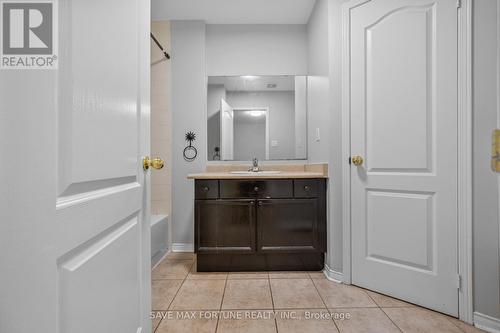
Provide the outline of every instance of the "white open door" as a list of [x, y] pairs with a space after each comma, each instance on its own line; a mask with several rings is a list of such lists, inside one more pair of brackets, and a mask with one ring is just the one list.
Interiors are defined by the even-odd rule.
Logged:
[[59, 1], [59, 70], [12, 70], [0, 72], [0, 241], [0, 262], [2, 266], [0, 289], [0, 332], [19, 333], [31, 332], [56, 333], [150, 333], [150, 281], [149, 176], [141, 166], [142, 156], [149, 154], [149, 20], [150, 14], [149, 1], [129, 0], [74, 1]]
[[221, 160], [234, 160], [234, 111], [232, 107], [223, 99], [221, 99], [221, 114], [220, 118], [221, 124]]
[[354, 284], [452, 315], [458, 316], [457, 214], [457, 0], [372, 0], [345, 12], [350, 14], [350, 92], [351, 132], [351, 155], [364, 157], [364, 162], [355, 158], [351, 167], [352, 279]]

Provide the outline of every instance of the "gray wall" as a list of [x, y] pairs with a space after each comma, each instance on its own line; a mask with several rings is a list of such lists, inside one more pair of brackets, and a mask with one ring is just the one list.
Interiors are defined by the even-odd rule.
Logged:
[[[308, 158], [310, 162], [328, 162], [330, 141], [329, 135], [330, 131], [329, 96], [329, 49], [328, 0], [318, 0], [315, 6], [307, 26], [308, 42], [308, 92], [307, 96], [308, 112]], [[316, 132], [318, 128], [320, 132], [320, 141], [316, 141]]]
[[[207, 100], [205, 75], [206, 71], [205, 52], [205, 23], [197, 21], [172, 21], [171, 26], [172, 60], [172, 106], [173, 136], [172, 143], [173, 147], [172, 206], [172, 243], [193, 243], [194, 209], [194, 197], [193, 182], [186, 179], [188, 173], [196, 173], [204, 170], [207, 158], [207, 139], [206, 106]], [[197, 135], [197, 139], [194, 143], [198, 150], [198, 158], [192, 162], [188, 162], [183, 159], [183, 150], [187, 143], [184, 138], [186, 131], [194, 131]]]
[[295, 93], [292, 91], [259, 92], [228, 92], [226, 94], [228, 103], [235, 109], [250, 107], [269, 107], [270, 142], [274, 140], [278, 140], [278, 146], [274, 147], [270, 144], [270, 155], [270, 159], [293, 159], [295, 155]]
[[496, 56], [497, 46], [497, 0], [492, 0], [473, 1], [473, 120], [474, 124], [473, 145], [473, 202], [474, 294], [474, 311], [500, 319], [500, 293], [499, 254], [498, 175], [490, 169], [491, 141], [492, 132], [497, 125], [497, 60]]
[[207, 25], [207, 76], [240, 75], [305, 75], [307, 71], [307, 39], [305, 25], [232, 25]]
[[[341, 123], [341, 78], [340, 74], [341, 56], [340, 49], [341, 41], [340, 37], [341, 27], [340, 5], [345, 1], [336, 0], [317, 0], [311, 16], [307, 26], [308, 41], [308, 159], [310, 163], [328, 162], [329, 166], [328, 207], [328, 244], [326, 262], [326, 268], [342, 274], [342, 188]], [[317, 128], [320, 133], [320, 141], [316, 140]]]
[[329, 98], [329, 135], [328, 139], [330, 143], [329, 150], [329, 174], [330, 178], [329, 189], [329, 209], [328, 232], [329, 236], [327, 262], [328, 268], [336, 272], [343, 273], [343, 265], [342, 261], [343, 251], [342, 204], [343, 206], [342, 183], [342, 139], [341, 132], [342, 128], [341, 91], [341, 26], [341, 5], [348, 0], [328, 0], [328, 11], [329, 15], [328, 30], [329, 47], [328, 52], [330, 61], [329, 66], [329, 90], [328, 94]]

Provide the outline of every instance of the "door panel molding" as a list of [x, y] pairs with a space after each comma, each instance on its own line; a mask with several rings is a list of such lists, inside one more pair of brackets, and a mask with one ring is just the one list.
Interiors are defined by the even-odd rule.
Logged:
[[[436, 103], [434, 99], [436, 84], [436, 7], [435, 3], [419, 6], [403, 6], [386, 14], [365, 28], [365, 76], [367, 80], [364, 93], [366, 102], [365, 113], [366, 150], [367, 172], [420, 173], [432, 173], [434, 168], [435, 152], [434, 132]], [[401, 32], [401, 37], [382, 40], [386, 32], [398, 28], [394, 25], [402, 20], [413, 21], [422, 29]], [[387, 57], [391, 57], [389, 50], [400, 43], [404, 44], [407, 51], [406, 63], [398, 62], [398, 55], [391, 61], [387, 61]], [[415, 73], [417, 66], [421, 84], [417, 86], [401, 78]], [[385, 98], [398, 92], [408, 95], [408, 99], [403, 102]], [[373, 84], [387, 75], [393, 78], [384, 85]], [[425, 57], [418, 51], [423, 48], [421, 43], [425, 43]], [[383, 120], [396, 117], [398, 121], [389, 123]], [[383, 147], [391, 143], [393, 147], [390, 152]], [[393, 109], [406, 111], [394, 114]], [[426, 109], [425, 114], [420, 114], [420, 109]], [[408, 149], [410, 139], [412, 149]], [[399, 83], [390, 85], [390, 81]], [[405, 63], [413, 64], [408, 67]], [[390, 62], [390, 68], [386, 65]]]
[[56, 205], [56, 210], [64, 209], [72, 206], [84, 203], [90, 201], [117, 194], [138, 188], [141, 186], [138, 182], [133, 181], [133, 182], [122, 185], [111, 186], [100, 189], [87, 191], [78, 192], [77, 194], [74, 194], [57, 198]]
[[[471, 323], [473, 318], [472, 293], [472, 109], [471, 104], [472, 70], [472, 45], [471, 41], [472, 17], [472, 5], [471, 0], [462, 0], [458, 12], [458, 137], [458, 234], [458, 273], [461, 277], [461, 284], [459, 292], [459, 318], [466, 322]], [[349, 162], [351, 155], [351, 124], [350, 117], [351, 109], [350, 100], [351, 78], [350, 74], [351, 66], [350, 58], [351, 54], [350, 35], [351, 15], [353, 10], [368, 3], [382, 0], [352, 0], [342, 4], [342, 27], [341, 31], [342, 63], [342, 146], [342, 193], [343, 283], [350, 284], [352, 280], [351, 221], [351, 169]], [[393, 170], [379, 170], [383, 171], [395, 171]], [[415, 173], [421, 173], [420, 169]]]
[[[131, 327], [141, 327], [141, 316], [139, 309], [140, 285], [139, 281], [140, 271], [140, 258], [138, 254], [140, 247], [138, 216], [134, 215], [117, 227], [82, 246], [73, 250], [58, 261], [58, 279], [60, 332], [75, 332], [101, 330], [110, 332], [114, 330], [125, 331]], [[110, 265], [110, 260], [119, 256], [126, 258], [117, 265]], [[121, 311], [108, 311], [117, 304], [121, 304]], [[103, 298], [98, 302], [94, 302], [98, 295]], [[117, 287], [117, 280], [121, 286]], [[89, 322], [88, 317], [94, 319]], [[92, 284], [91, 290], [87, 287]], [[99, 323], [98, 328], [95, 323]]]
[[[366, 188], [366, 212], [367, 234], [365, 255], [367, 259], [382, 262], [391, 265], [407, 268], [428, 274], [435, 274], [436, 258], [434, 245], [435, 233], [434, 219], [435, 193], [429, 192], [372, 189]], [[427, 222], [420, 229], [412, 228], [415, 217], [420, 218]], [[402, 216], [390, 216], [399, 214], [390, 208], [396, 206], [405, 207]], [[409, 244], [404, 240], [393, 236], [402, 233], [408, 234], [405, 239], [412, 239], [414, 244]], [[371, 234], [375, 234], [384, 240], [383, 242], [372, 242], [370, 238]], [[405, 248], [411, 251], [410, 256], [403, 251], [397, 249]], [[425, 246], [417, 249], [415, 242]], [[418, 201], [417, 207], [408, 203]], [[399, 258], [389, 253], [394, 251]], [[373, 201], [379, 201], [376, 206]], [[378, 238], [374, 236], [374, 241]], [[409, 248], [414, 245], [413, 249]]]

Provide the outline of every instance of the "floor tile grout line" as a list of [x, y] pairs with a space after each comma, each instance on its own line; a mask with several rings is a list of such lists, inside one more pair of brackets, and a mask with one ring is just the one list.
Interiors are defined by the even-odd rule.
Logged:
[[404, 333], [402, 328], [397, 325], [384, 310], [383, 308], [379, 307], [379, 308], [382, 312], [393, 324], [397, 329], [403, 333]]
[[397, 329], [403, 333], [402, 327], [401, 329], [390, 317], [381, 307], [380, 305], [375, 299], [372, 295], [365, 290], [362, 290], [377, 306], [380, 311], [388, 318]]
[[[170, 302], [167, 310], [165, 311], [177, 311], [170, 308], [178, 294], [184, 283], [188, 278], [189, 274], [196, 263], [196, 259], [194, 259], [190, 266], [187, 274], [186, 274], [174, 296]], [[222, 306], [222, 305], [225, 289], [227, 282], [227, 275], [226, 275], [224, 288], [223, 293], [223, 298], [222, 296], [219, 312], [220, 313]], [[218, 316], [214, 333], [216, 333], [218, 328], [219, 318]], [[156, 333], [157, 329], [160, 327], [162, 320], [163, 322], [163, 317], [158, 324], [154, 332]], [[212, 311], [210, 310], [193, 310], [196, 311]], [[190, 310], [180, 310], [183, 311], [192, 311]]]
[[[167, 305], [167, 310], [164, 311], [169, 311], [170, 307], [178, 293], [187, 277], [188, 274], [195, 262], [195, 260], [193, 260], [190, 267], [189, 268], [188, 272], [182, 281], [174, 296], [169, 303], [168, 307]], [[161, 318], [157, 326], [154, 331], [155, 332], [157, 331], [161, 324], [164, 318]], [[162, 262], [166, 260], [166, 255], [162, 260], [157, 266]], [[160, 279], [163, 280], [170, 280], [168, 279]], [[152, 281], [154, 281], [153, 278]], [[162, 311], [164, 310], [159, 310]], [[158, 280], [160, 280], [159, 278]]]
[[220, 315], [222, 311], [223, 301], [224, 303], [225, 291], [226, 291], [229, 274], [229, 271], [226, 276], [224, 285], [223, 292], [219, 309], [219, 314], [217, 318], [217, 321], [214, 333], [216, 333], [217, 332], [220, 319]]
[[227, 284], [228, 280], [226, 275], [226, 279], [223, 281], [225, 281], [224, 285], [223, 292], [220, 304], [219, 310], [222, 311], [223, 302], [224, 302], [225, 293], [227, 286]]
[[315, 288], [317, 292], [320, 297], [320, 298], [325, 306], [327, 312], [331, 315], [331, 319], [338, 332], [340, 332], [340, 329], [337, 324], [333, 318], [332, 314], [325, 301], [314, 281], [315, 280], [311, 278], [312, 283]]
[[276, 311], [274, 301], [273, 292], [272, 294], [271, 279], [269, 273], [267, 274], [268, 278], [268, 283], [271, 299], [272, 306], [272, 310], [274, 315], [274, 321], [275, 325], [276, 333], [279, 333], [276, 316]]
[[350, 305], [352, 306], [340, 306], [342, 307], [337, 306], [333, 306], [328, 309], [332, 309], [365, 309], [376, 309], [380, 307], [376, 306], [371, 306], [373, 307], [367, 306], [354, 306]]
[[176, 293], [169, 304], [167, 312], [168, 310], [172, 310], [170, 308], [172, 305], [179, 292], [187, 279], [187, 277], [192, 268], [196, 261], [193, 261], [189, 268], [188, 272], [184, 278]]
[[361, 291], [367, 295], [369, 299], [371, 299], [374, 304], [375, 304], [377, 308], [381, 308], [379, 303], [365, 290], [361, 288], [360, 289]]
[[314, 279], [310, 278], [312, 279], [310, 279], [314, 287], [326, 309], [328, 310], [328, 308], [325, 301], [322, 296], [314, 281]]
[[[227, 312], [231, 311], [234, 312], [255, 311], [264, 311], [269, 312], [274, 310], [270, 308], [266, 309], [260, 307], [258, 308], [253, 308], [239, 309], [235, 308], [229, 309], [221, 309], [223, 310], [215, 309], [193, 309], [171, 310], [166, 310], [165, 311], [172, 312], [194, 312], [198, 311], [205, 312]], [[278, 311], [285, 310], [309, 310], [307, 309], [314, 310], [326, 310], [323, 308], [312, 308], [306, 307], [308, 308], [299, 308], [281, 309], [277, 309]], [[163, 311], [165, 310], [158, 310], [159, 311]]]

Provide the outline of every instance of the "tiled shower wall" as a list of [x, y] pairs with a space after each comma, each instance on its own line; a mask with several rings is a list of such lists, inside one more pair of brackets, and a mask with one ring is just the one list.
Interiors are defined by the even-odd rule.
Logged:
[[[171, 61], [166, 59], [161, 51], [151, 38], [151, 155], [161, 157], [165, 162], [165, 167], [161, 170], [152, 170], [151, 179], [151, 203], [152, 214], [170, 215], [171, 209], [171, 172], [172, 168], [171, 147], [171, 135], [172, 131], [171, 124]], [[167, 21], [153, 21], [151, 24], [151, 31], [155, 36], [166, 51], [170, 54], [170, 23]]]

